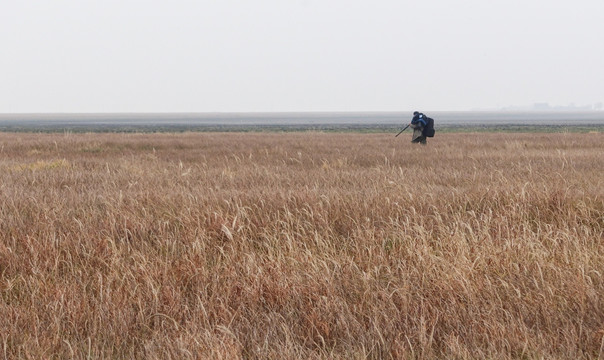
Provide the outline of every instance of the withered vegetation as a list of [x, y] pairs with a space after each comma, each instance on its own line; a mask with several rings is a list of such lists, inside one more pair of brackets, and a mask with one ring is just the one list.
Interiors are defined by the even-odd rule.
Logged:
[[67, 134], [0, 134], [0, 356], [6, 358], [261, 358], [375, 358], [604, 358], [604, 134], [442, 134], [423, 147], [391, 134], [331, 134], [307, 132], [303, 133]]

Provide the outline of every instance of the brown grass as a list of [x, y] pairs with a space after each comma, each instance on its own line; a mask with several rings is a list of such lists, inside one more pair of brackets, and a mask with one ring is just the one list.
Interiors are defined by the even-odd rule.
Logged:
[[427, 147], [411, 146], [408, 139], [386, 134], [261, 133], [233, 134], [0, 134], [0, 356], [7, 358], [302, 358], [500, 358], [604, 358], [604, 134], [446, 134], [435, 137]]

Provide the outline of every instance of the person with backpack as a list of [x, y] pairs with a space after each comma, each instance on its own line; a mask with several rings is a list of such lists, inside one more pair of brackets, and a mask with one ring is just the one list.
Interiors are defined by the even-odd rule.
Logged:
[[435, 132], [433, 127], [434, 121], [433, 119], [428, 117], [424, 114], [417, 111], [413, 112], [413, 117], [409, 126], [414, 130], [412, 137], [412, 143], [419, 143], [425, 145], [427, 144], [426, 137], [433, 137]]

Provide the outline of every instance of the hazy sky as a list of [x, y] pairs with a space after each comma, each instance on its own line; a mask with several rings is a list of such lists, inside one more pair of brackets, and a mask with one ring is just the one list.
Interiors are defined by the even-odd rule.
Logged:
[[548, 102], [553, 105], [584, 104], [604, 101], [604, 0], [595, 0], [311, 0], [118, 0], [2, 0], [0, 7], [0, 112], [145, 112], [340, 111], [459, 110]]

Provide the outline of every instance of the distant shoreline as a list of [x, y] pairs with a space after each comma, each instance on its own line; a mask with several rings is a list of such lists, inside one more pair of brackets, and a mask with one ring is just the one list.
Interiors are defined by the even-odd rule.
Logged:
[[[308, 130], [331, 131], [389, 131], [409, 122], [411, 112], [282, 112], [278, 113], [113, 113], [30, 114], [0, 114], [0, 132], [61, 132], [65, 131], [82, 132], [171, 132], [194, 131], [303, 131]], [[601, 131], [604, 127], [604, 111], [458, 111], [440, 112], [425, 112], [435, 119], [435, 126], [442, 131], [518, 131], [526, 130], [531, 131], [587, 131], [594, 130]]]

